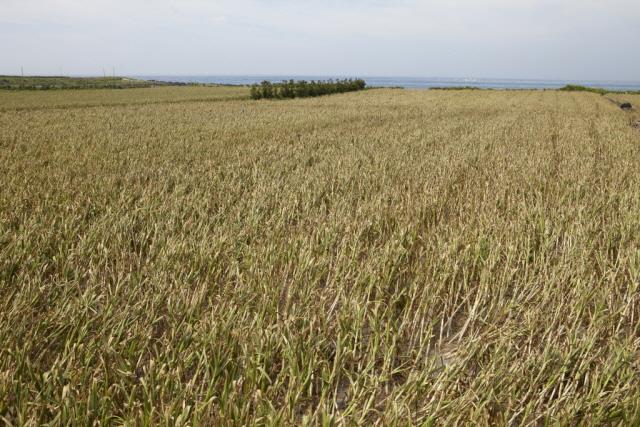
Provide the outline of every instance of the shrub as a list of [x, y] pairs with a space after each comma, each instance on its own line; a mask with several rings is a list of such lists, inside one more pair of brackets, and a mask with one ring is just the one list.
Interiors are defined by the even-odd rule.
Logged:
[[361, 79], [345, 79], [341, 80], [313, 81], [308, 82], [304, 80], [297, 81], [291, 80], [275, 84], [268, 81], [264, 81], [258, 85], [256, 84], [251, 86], [250, 95], [252, 99], [286, 99], [321, 96], [337, 93], [342, 93], [362, 90], [366, 88], [366, 82]]
[[609, 92], [607, 90], [599, 88], [595, 88], [587, 87], [579, 85], [573, 85], [569, 84], [559, 89], [561, 91], [567, 91], [572, 92], [577, 91], [590, 92], [599, 94], [603, 95]]

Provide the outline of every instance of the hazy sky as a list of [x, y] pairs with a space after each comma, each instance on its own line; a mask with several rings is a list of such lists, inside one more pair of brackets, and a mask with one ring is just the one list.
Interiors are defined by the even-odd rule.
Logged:
[[110, 74], [113, 65], [119, 75], [200, 74], [212, 75], [253, 74], [454, 77], [492, 77], [617, 80], [640, 80], [640, 0], [341, 0], [0, 0], [0, 74], [19, 74], [21, 65], [27, 74], [102, 74], [103, 67]]

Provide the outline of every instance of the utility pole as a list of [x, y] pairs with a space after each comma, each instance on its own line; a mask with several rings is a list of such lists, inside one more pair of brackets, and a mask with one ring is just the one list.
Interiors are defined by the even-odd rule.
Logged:
[[103, 77], [106, 78], [106, 72], [104, 66], [102, 69], [103, 73]]
[[24, 70], [22, 65], [21, 68], [21, 76], [24, 77]]
[[113, 66], [113, 76], [115, 79], [115, 66]]

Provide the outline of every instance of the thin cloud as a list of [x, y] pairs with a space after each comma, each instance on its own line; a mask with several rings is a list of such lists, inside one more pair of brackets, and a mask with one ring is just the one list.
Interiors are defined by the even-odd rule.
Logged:
[[[431, 76], [435, 75], [634, 80], [640, 73], [640, 58], [633, 54], [635, 41], [640, 40], [640, 2], [625, 0], [519, 0], [454, 0], [450, 1], [280, 0], [159, 0], [150, 4], [141, 0], [1, 0], [3, 13], [0, 37], [10, 42], [0, 47], [0, 73], [15, 72], [21, 64], [41, 74], [56, 70], [64, 63], [67, 70], [77, 73], [96, 73], [97, 63], [117, 64], [122, 71], [131, 74], [203, 73], [210, 74], [242, 74], [285, 73]], [[43, 49], [41, 43], [47, 39], [61, 42]]]

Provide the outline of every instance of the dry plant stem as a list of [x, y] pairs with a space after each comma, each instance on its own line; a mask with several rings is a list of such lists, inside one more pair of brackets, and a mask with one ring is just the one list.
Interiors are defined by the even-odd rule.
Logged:
[[56, 94], [0, 93], [0, 419], [13, 425], [68, 424], [212, 425], [423, 424], [634, 424], [640, 415], [640, 305], [640, 139], [624, 112], [598, 94], [576, 92], [418, 91], [378, 90], [292, 101], [223, 100], [248, 95], [223, 88], [157, 88]]

